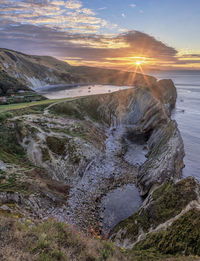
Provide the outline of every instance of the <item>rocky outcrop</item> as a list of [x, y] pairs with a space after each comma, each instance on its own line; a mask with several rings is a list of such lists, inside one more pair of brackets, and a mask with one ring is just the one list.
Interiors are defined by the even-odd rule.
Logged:
[[[146, 195], [152, 187], [163, 183], [167, 179], [178, 179], [181, 177], [181, 173], [183, 166], [184, 148], [182, 139], [176, 123], [170, 119], [171, 109], [175, 106], [176, 96], [176, 88], [171, 80], [158, 81], [157, 85], [153, 85], [149, 87], [142, 87], [114, 93], [109, 95], [105, 95], [89, 98], [88, 99], [96, 105], [96, 110], [100, 118], [110, 126], [118, 127], [123, 125], [125, 128], [124, 135], [136, 143], [141, 139], [146, 143], [148, 151], [146, 155], [147, 158], [145, 162], [140, 166], [137, 179], [137, 184], [139, 187], [142, 196]], [[163, 91], [163, 86], [167, 86], [168, 91]], [[86, 105], [84, 109], [88, 108]], [[160, 90], [158, 89], [162, 86]]]
[[189, 177], [178, 182], [170, 181], [163, 184], [149, 195], [143, 204], [143, 205], [136, 213], [117, 225], [111, 234], [111, 239], [122, 247], [134, 248], [133, 250], [146, 250], [153, 248], [157, 251], [163, 254], [172, 254], [185, 253], [186, 255], [193, 254], [199, 254], [198, 246], [199, 228], [196, 227], [199, 222], [200, 212], [200, 183], [192, 177]]
[[[163, 80], [162, 85], [168, 86], [168, 90], [161, 96], [162, 92], [158, 93], [160, 82], [149, 87], [137, 87], [126, 90], [108, 94], [92, 96], [65, 103], [61, 103], [56, 105], [49, 110], [56, 115], [66, 115], [69, 119], [62, 120], [49, 118], [47, 115], [32, 118], [28, 117], [21, 122], [27, 122], [26, 126], [29, 130], [27, 135], [21, 139], [22, 145], [27, 151], [29, 158], [36, 164], [46, 168], [53, 178], [59, 180], [71, 180], [72, 183], [84, 173], [87, 166], [92, 159], [103, 153], [98, 147], [100, 142], [102, 148], [106, 146], [105, 143], [106, 129], [112, 129], [116, 132], [121, 129], [120, 137], [136, 145], [141, 139], [143, 143], [147, 148], [147, 153], [145, 162], [138, 168], [137, 184], [139, 187], [142, 195], [146, 195], [153, 186], [161, 184], [167, 179], [180, 178], [183, 165], [183, 159], [184, 153], [182, 140], [176, 123], [170, 119], [169, 108], [173, 107], [176, 99], [176, 92], [173, 83], [169, 80]], [[90, 132], [92, 126], [94, 136], [87, 137]], [[45, 128], [51, 128], [47, 133]], [[35, 132], [37, 139], [32, 136]], [[41, 140], [38, 144], [38, 139]]]
[[169, 108], [173, 107], [176, 97], [175, 87], [171, 81], [165, 80], [163, 82], [170, 89], [161, 96], [162, 92], [158, 93], [160, 82], [147, 86], [136, 87], [113, 93], [86, 97], [69, 101], [62, 101], [49, 106], [43, 113], [20, 116], [9, 120], [15, 131], [17, 139], [25, 151], [29, 160], [35, 165], [45, 169], [50, 180], [63, 183], [70, 188], [68, 204], [67, 209], [55, 208], [52, 215], [65, 221], [73, 223], [85, 230], [92, 225], [96, 227], [99, 221], [99, 207], [103, 196], [116, 187], [132, 183], [136, 183], [140, 190], [141, 195], [147, 195], [152, 189], [166, 181], [180, 178], [184, 154], [182, 140], [176, 123], [170, 119]]
[[140, 189], [140, 192], [143, 196], [147, 195], [149, 191], [157, 185], [162, 184], [166, 179], [169, 180], [171, 179], [176, 180], [181, 178], [182, 173], [182, 169], [184, 166], [183, 161], [184, 153], [184, 149], [183, 142], [175, 121], [170, 121], [165, 125], [164, 125], [159, 128], [154, 129], [147, 143], [148, 145], [149, 151], [147, 155], [147, 159], [144, 164], [140, 168], [139, 173], [137, 179], [137, 183]]

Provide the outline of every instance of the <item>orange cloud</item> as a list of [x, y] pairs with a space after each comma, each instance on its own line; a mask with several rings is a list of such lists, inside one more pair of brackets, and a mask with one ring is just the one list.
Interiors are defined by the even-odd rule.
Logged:
[[[0, 47], [15, 49], [23, 52], [47, 55], [51, 55], [69, 62], [74, 65], [89, 65], [102, 67], [118, 68], [126, 70], [133, 70], [138, 63], [145, 69], [154, 68], [164, 69], [175, 68], [200, 68], [200, 53], [193, 54], [193, 53], [186, 51], [177, 52], [174, 48], [168, 46], [162, 42], [147, 34], [137, 31], [128, 31], [124, 28], [119, 28], [117, 24], [112, 24], [107, 20], [98, 17], [95, 11], [84, 7], [83, 1], [73, 0], [31, 0], [11, 1], [1, 0], [0, 11]], [[116, 29], [122, 33], [116, 34], [100, 34], [102, 28]]]

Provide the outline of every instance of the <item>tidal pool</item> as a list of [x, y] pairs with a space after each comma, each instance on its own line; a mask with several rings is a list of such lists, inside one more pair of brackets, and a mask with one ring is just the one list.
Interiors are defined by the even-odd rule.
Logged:
[[114, 190], [113, 190], [103, 197], [101, 205], [101, 216], [103, 219], [102, 223], [103, 227], [103, 232], [105, 233], [110, 231], [116, 225], [121, 221], [127, 218], [138, 210], [142, 203], [142, 199], [139, 194], [139, 192], [137, 188], [134, 184], [128, 184]]

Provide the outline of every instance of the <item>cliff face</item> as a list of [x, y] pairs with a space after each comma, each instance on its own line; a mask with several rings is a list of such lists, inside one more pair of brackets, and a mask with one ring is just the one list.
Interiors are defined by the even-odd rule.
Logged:
[[[46, 206], [40, 210], [40, 215], [47, 217], [51, 215], [64, 221], [75, 224], [87, 233], [91, 226], [97, 229], [105, 229], [99, 224], [102, 198], [110, 191], [127, 184], [135, 184], [139, 187], [141, 195], [147, 195], [152, 189], [168, 180], [180, 178], [184, 154], [182, 140], [176, 124], [170, 118], [169, 108], [173, 105], [171, 101], [176, 89], [170, 80], [163, 81], [169, 88], [164, 97], [161, 96], [162, 92], [158, 93], [159, 83], [155, 83], [148, 87], [136, 87], [113, 93], [93, 96], [52, 104], [42, 112], [15, 117], [9, 120], [10, 126], [29, 160], [34, 165], [43, 169], [47, 179], [67, 187], [69, 200], [61, 206], [52, 205], [52, 209], [48, 210], [51, 200], [38, 197], [39, 205], [44, 205], [46, 201]], [[35, 195], [30, 198], [26, 196], [21, 206], [23, 212], [25, 201], [29, 204], [36, 216], [39, 210], [34, 203]], [[55, 193], [51, 197], [55, 198]]]
[[[110, 238], [120, 246], [133, 248], [133, 251], [142, 251], [149, 246], [159, 252], [158, 244], [159, 238], [165, 239], [170, 237], [171, 232], [179, 230], [178, 222], [184, 225], [187, 232], [194, 227], [191, 222], [192, 218], [198, 223], [199, 212], [195, 210], [199, 205], [199, 183], [191, 178], [177, 182], [181, 177], [181, 171], [183, 167], [184, 148], [181, 136], [176, 123], [170, 117], [172, 108], [174, 108], [177, 96], [175, 86], [171, 80], [157, 81], [153, 78], [149, 78], [148, 84], [142, 80], [141, 75], [136, 75], [137, 84], [132, 88], [110, 94], [98, 95], [54, 103], [48, 106], [43, 104], [26, 109], [11, 112], [8, 119], [0, 118], [0, 212], [21, 217], [28, 217], [32, 222], [39, 221], [52, 217], [60, 221], [75, 225], [87, 234], [91, 233], [100, 234], [105, 231], [102, 222], [102, 201], [104, 196], [117, 188], [130, 184], [136, 184], [142, 196], [146, 196], [146, 200], [136, 214], [119, 224], [111, 231]], [[0, 59], [6, 54], [9, 58], [9, 66], [4, 64], [11, 75], [15, 66], [19, 69], [17, 77], [22, 81], [31, 83], [30, 79], [27, 80], [27, 73], [33, 79], [43, 67], [40, 80], [52, 73], [55, 78], [46, 82], [53, 83], [60, 82], [60, 71], [65, 71], [66, 63], [56, 64], [53, 58], [45, 58], [31, 57], [5, 50]], [[125, 72], [113, 71], [99, 69], [79, 67], [79, 79], [92, 82], [119, 84], [125, 83], [121, 79], [134, 75]], [[169, 251], [179, 253], [186, 251], [187, 238], [181, 235], [177, 239], [179, 250], [170, 248]], [[22, 69], [25, 63], [31, 70], [24, 71], [26, 75], [22, 74]], [[190, 254], [198, 254], [197, 250], [193, 249], [186, 253]], [[71, 75], [75, 75], [76, 68], [69, 68]], [[200, 236], [198, 230], [191, 238], [191, 242], [195, 240], [195, 235]], [[52, 71], [45, 70], [51, 62]], [[184, 245], [180, 247], [182, 236], [184, 237]], [[170, 230], [163, 234], [161, 228]], [[59, 74], [55, 73], [57, 65], [59, 69]], [[151, 232], [159, 232], [155, 237]], [[163, 250], [162, 254], [169, 254]], [[72, 78], [67, 82], [73, 82]], [[191, 248], [195, 245], [191, 243]]]
[[[10, 50], [4, 49], [0, 49], [0, 70], [4, 70], [11, 76], [18, 79], [25, 85], [33, 89], [43, 87], [47, 85], [62, 84], [72, 84], [76, 83], [87, 84], [104, 84], [127, 85], [136, 85], [140, 84], [142, 85], [146, 84], [144, 79], [141, 74], [137, 74], [130, 72], [126, 72], [115, 70], [104, 69], [98, 68], [76, 66], [71, 66], [65, 62], [56, 59], [52, 57], [44, 56], [40, 56], [28, 55]], [[155, 77], [146, 76], [147, 81], [155, 84], [156, 80]]]
[[110, 95], [104, 95], [90, 99], [95, 103], [100, 105], [97, 109], [101, 118], [108, 124], [117, 128], [121, 126], [125, 127], [124, 136], [136, 143], [142, 139], [144, 143], [146, 143], [147, 148], [146, 161], [138, 168], [137, 185], [139, 186], [141, 195], [146, 195], [152, 187], [162, 183], [167, 179], [177, 179], [181, 177], [181, 171], [184, 166], [183, 162], [184, 152], [183, 142], [179, 131], [176, 122], [170, 119], [171, 109], [174, 108], [177, 96], [175, 86], [171, 80], [162, 80], [151, 86], [150, 87], [130, 89], [122, 92], [117, 92]]
[[[146, 195], [153, 186], [163, 183], [167, 179], [181, 178], [181, 171], [183, 167], [183, 160], [184, 154], [183, 143], [176, 123], [170, 119], [169, 108], [173, 107], [176, 99], [176, 92], [173, 83], [169, 80], [163, 80], [162, 85], [168, 86], [168, 91], [163, 92], [159, 90], [161, 83], [160, 82], [150, 87], [142, 87], [134, 88], [109, 94], [93, 96], [62, 104], [52, 107], [52, 112], [58, 114], [66, 114], [74, 118], [70, 124], [74, 124], [75, 132], [77, 123], [81, 126], [79, 132], [84, 131], [88, 134], [92, 125], [92, 121], [98, 121], [92, 128], [101, 145], [105, 142], [102, 138], [102, 133], [106, 136], [105, 126], [108, 129], [113, 129], [116, 133], [120, 131], [120, 137], [126, 140], [128, 144], [142, 142], [143, 146], [147, 146], [146, 160], [142, 163], [138, 169], [137, 182], [141, 195]], [[70, 175], [66, 173], [71, 173], [72, 180], [83, 172], [85, 167], [93, 158], [97, 156], [100, 152], [91, 146], [98, 145], [91, 141], [95, 138], [91, 137], [90, 144], [85, 150], [81, 139], [78, 141], [74, 139], [70, 141], [69, 136], [59, 134], [54, 138], [57, 139], [63, 136], [63, 143], [69, 143], [68, 148], [76, 147], [72, 150], [77, 152], [77, 158], [81, 158], [77, 165], [77, 171], [74, 170], [73, 162], [70, 163], [70, 158], [62, 160], [57, 160], [56, 164], [50, 161], [44, 164], [36, 152], [34, 157], [34, 148], [39, 147], [32, 138], [31, 145], [26, 146], [27, 140], [23, 141], [23, 146], [27, 147], [29, 155], [35, 163], [44, 166], [48, 166], [48, 171], [52, 173], [53, 177], [57, 179], [65, 179]], [[39, 118], [39, 122], [44, 121], [48, 122], [47, 126], [51, 128], [51, 124], [60, 128], [59, 120], [49, 119], [46, 115]], [[46, 137], [46, 149], [49, 149], [49, 143], [51, 145], [50, 134], [43, 133]], [[59, 141], [54, 140], [54, 146], [58, 146]], [[41, 131], [40, 127], [36, 125], [36, 132]], [[67, 128], [68, 120], [65, 120], [66, 124], [61, 128]], [[34, 117], [34, 121], [37, 122], [37, 117]], [[72, 164], [72, 169], [68, 167]], [[68, 129], [69, 133], [73, 130]], [[126, 151], [124, 157], [126, 159]], [[76, 173], [74, 177], [72, 173]], [[84, 157], [80, 156], [83, 153]]]

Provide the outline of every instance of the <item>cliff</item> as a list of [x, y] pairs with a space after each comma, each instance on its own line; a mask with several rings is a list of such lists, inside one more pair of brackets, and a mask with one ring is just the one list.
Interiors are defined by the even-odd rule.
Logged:
[[[69, 259], [80, 260], [144, 260], [145, 255], [150, 261], [159, 258], [167, 258], [174, 254], [181, 255], [180, 260], [184, 260], [183, 253], [190, 255], [199, 255], [198, 249], [194, 243], [200, 236], [199, 228], [195, 229], [195, 224], [199, 224], [199, 183], [191, 177], [180, 181], [183, 164], [184, 151], [182, 139], [176, 123], [171, 118], [171, 111], [175, 105], [177, 95], [175, 87], [171, 80], [157, 81], [153, 78], [148, 84], [141, 81], [132, 88], [117, 92], [55, 102], [49, 105], [44, 103], [21, 109], [10, 111], [0, 119], [0, 219], [6, 229], [1, 237], [3, 244], [0, 256], [8, 259], [9, 253], [17, 261], [16, 253], [21, 258], [25, 257], [29, 260], [34, 257], [37, 261], [48, 257], [51, 260], [65, 260]], [[103, 199], [111, 192], [131, 184], [137, 186], [141, 195], [146, 197], [144, 201], [135, 214], [121, 222], [109, 231], [105, 230], [103, 221], [105, 213]], [[92, 76], [89, 68], [79, 67], [80, 80], [86, 77], [92, 82], [98, 81], [119, 84], [123, 83], [122, 79], [130, 73], [97, 69], [93, 69]], [[35, 56], [31, 58], [18, 53], [13, 58], [11, 51], [5, 50], [11, 54], [5, 54], [10, 57], [10, 74], [15, 63], [21, 64], [21, 59], [28, 59], [31, 64], [37, 64], [37, 69], [31, 76], [37, 75], [37, 70], [43, 68], [46, 75], [46, 63], [50, 64], [49, 59], [52, 63], [52, 72], [56, 77], [51, 83], [60, 80], [60, 76], [54, 73], [55, 60], [47, 57], [38, 62]], [[109, 232], [110, 239], [121, 247], [117, 248], [113, 243], [101, 240]], [[23, 242], [23, 237], [31, 239], [27, 249]], [[76, 238], [76, 232], [68, 225], [74, 225], [77, 230], [84, 232], [84, 237], [79, 231]], [[177, 241], [177, 245], [169, 246], [172, 239], [171, 234]], [[22, 82], [26, 80], [20, 68], [19, 78]], [[88, 249], [91, 244], [98, 245], [92, 253]], [[14, 245], [16, 239], [22, 252], [17, 251]], [[85, 250], [78, 253], [77, 245]], [[190, 237], [186, 236], [190, 230], [194, 230]], [[90, 241], [88, 235], [97, 238]], [[114, 73], [121, 75], [113, 78]], [[13, 234], [15, 240], [9, 240]], [[181, 225], [184, 229], [179, 233]], [[74, 73], [75, 69], [68, 67]], [[43, 74], [40, 80], [46, 78]], [[60, 66], [67, 66], [61, 62]], [[32, 69], [26, 73], [33, 73]], [[51, 230], [55, 238], [51, 237]], [[160, 239], [164, 247], [160, 244]]]
[[[70, 191], [70, 199], [68, 208], [64, 211], [58, 209], [56, 215], [61, 215], [64, 220], [70, 219], [83, 229], [87, 229], [92, 225], [96, 226], [98, 219], [98, 211], [94, 212], [93, 207], [98, 205], [104, 195], [116, 187], [135, 182], [140, 189], [141, 195], [147, 195], [151, 189], [167, 180], [180, 178], [184, 155], [182, 139], [175, 122], [170, 119], [169, 109], [172, 105], [171, 98], [176, 92], [172, 81], [164, 80], [169, 90], [163, 96], [156, 90], [160, 87], [160, 82], [155, 83], [148, 87], [137, 87], [109, 94], [92, 96], [53, 104], [39, 112], [9, 119], [10, 127], [27, 156], [30, 162], [38, 167], [42, 168], [50, 180], [55, 180], [67, 186]], [[6, 150], [6, 153], [2, 150], [3, 160], [7, 159], [6, 155], [11, 152]], [[43, 214], [46, 215], [46, 207]], [[142, 161], [138, 160], [142, 156]], [[67, 217], [66, 212], [70, 213]]]

